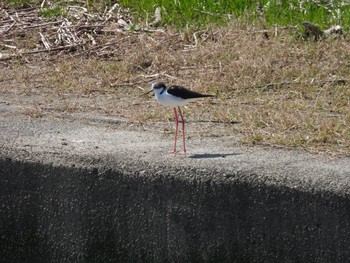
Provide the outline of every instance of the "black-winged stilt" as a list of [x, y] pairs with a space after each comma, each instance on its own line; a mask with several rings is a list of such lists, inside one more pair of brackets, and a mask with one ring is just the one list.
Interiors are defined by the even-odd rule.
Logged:
[[178, 127], [179, 121], [176, 107], [177, 108], [180, 116], [182, 125], [183, 147], [183, 153], [186, 154], [185, 131], [185, 121], [180, 107], [185, 105], [191, 101], [201, 98], [208, 97], [212, 97], [215, 95], [202, 94], [185, 88], [180, 86], [171, 86], [167, 88], [164, 83], [159, 82], [153, 84], [151, 91], [144, 93], [147, 94], [153, 92], [158, 103], [164, 106], [173, 107], [174, 111], [175, 120], [176, 126], [175, 131], [174, 148], [172, 152], [169, 152], [176, 154], [177, 152], [176, 148], [177, 144]]

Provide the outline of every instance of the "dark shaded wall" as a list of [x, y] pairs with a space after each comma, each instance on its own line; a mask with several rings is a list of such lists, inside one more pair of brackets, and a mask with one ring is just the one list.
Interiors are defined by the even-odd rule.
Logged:
[[4, 262], [268, 262], [350, 262], [350, 203], [348, 198], [338, 196], [331, 193], [305, 193], [294, 189], [273, 187], [240, 181], [227, 175], [220, 181], [210, 180], [208, 176], [194, 175], [187, 179], [178, 173], [191, 172], [186, 170], [153, 173], [146, 168], [144, 173], [125, 173], [113, 170], [83, 169], [72, 167], [56, 167], [35, 163], [14, 161], [10, 159], [0, 159], [0, 258]]

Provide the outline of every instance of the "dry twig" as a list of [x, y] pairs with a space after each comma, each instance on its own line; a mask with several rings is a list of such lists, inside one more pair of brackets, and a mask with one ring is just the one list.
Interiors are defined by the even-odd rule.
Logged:
[[[45, 0], [43, 0], [40, 6], [27, 9], [22, 9], [18, 10], [9, 8], [0, 9], [0, 44], [3, 48], [0, 52], [0, 60], [6, 60], [24, 55], [36, 54], [50, 51], [51, 55], [53, 51], [70, 50], [78, 48], [85, 51], [101, 48], [101, 52], [96, 52], [93, 54], [104, 55], [114, 55], [117, 49], [109, 50], [106, 54], [105, 47], [111, 45], [111, 43], [100, 45], [98, 38], [101, 33], [108, 34], [114, 34], [122, 32], [129, 29], [132, 23], [130, 17], [118, 4], [114, 4], [110, 9], [105, 11], [102, 15], [89, 13], [85, 7], [79, 6], [70, 6], [66, 7], [67, 17], [55, 17], [48, 19], [41, 16], [37, 8], [51, 8], [51, 3]], [[31, 42], [36, 41], [36, 45], [31, 45], [31, 49], [23, 49], [18, 48], [20, 42], [31, 37]], [[11, 46], [6, 44], [11, 42]]]

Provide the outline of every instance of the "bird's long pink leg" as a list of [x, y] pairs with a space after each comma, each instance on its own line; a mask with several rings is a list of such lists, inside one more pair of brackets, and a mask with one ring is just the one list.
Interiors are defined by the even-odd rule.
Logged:
[[176, 153], [177, 138], [178, 132], [178, 126], [179, 122], [177, 113], [176, 108], [175, 106], [174, 109], [174, 113], [176, 126], [175, 131], [174, 146], [174, 150], [171, 152], [168, 153]]
[[183, 153], [186, 154], [186, 144], [185, 140], [186, 142], [185, 137], [185, 121], [181, 110], [179, 106], [178, 108], [182, 123], [182, 127], [183, 143]]

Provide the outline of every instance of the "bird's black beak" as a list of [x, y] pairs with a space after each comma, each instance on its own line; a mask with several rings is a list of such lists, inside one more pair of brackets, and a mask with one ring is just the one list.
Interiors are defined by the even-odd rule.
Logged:
[[144, 93], [139, 96], [143, 96], [148, 94], [154, 91], [152, 90], [149, 91]]

